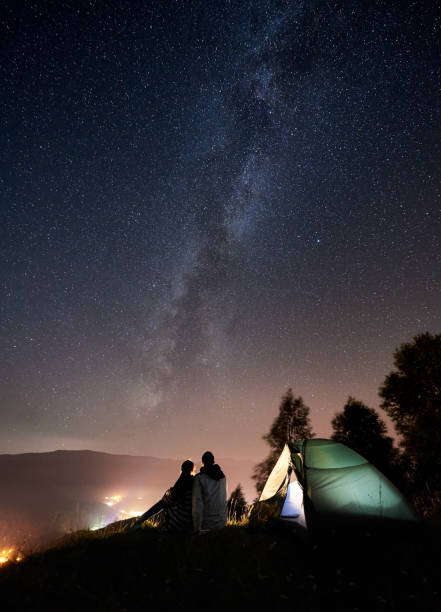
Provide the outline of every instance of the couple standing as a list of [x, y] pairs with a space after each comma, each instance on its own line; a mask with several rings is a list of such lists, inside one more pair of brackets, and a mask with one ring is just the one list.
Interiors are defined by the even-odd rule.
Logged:
[[202, 456], [202, 466], [199, 473], [194, 477], [194, 463], [189, 460], [184, 461], [181, 467], [181, 474], [175, 485], [166, 492], [162, 499], [143, 514], [135, 523], [135, 527], [139, 527], [143, 522], [162, 511], [165, 518], [163, 528], [167, 531], [184, 531], [193, 528], [196, 533], [203, 534], [213, 530], [222, 529], [227, 523], [227, 507], [226, 478], [218, 464], [214, 463], [214, 454], [207, 450]]

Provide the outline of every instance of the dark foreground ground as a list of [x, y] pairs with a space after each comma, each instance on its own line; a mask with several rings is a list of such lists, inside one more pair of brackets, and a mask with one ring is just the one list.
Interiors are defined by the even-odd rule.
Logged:
[[305, 611], [340, 610], [441, 611], [441, 530], [432, 527], [396, 528], [365, 525], [354, 528], [329, 529], [306, 541], [287, 529], [274, 525], [263, 528], [230, 526], [221, 532], [205, 536], [161, 534], [157, 529], [149, 528], [126, 534], [77, 533], [57, 548], [29, 557], [18, 564], [3, 567], [0, 571], [0, 602], [4, 612], [44, 610], [76, 611], [207, 610], [241, 610], [256, 609]]

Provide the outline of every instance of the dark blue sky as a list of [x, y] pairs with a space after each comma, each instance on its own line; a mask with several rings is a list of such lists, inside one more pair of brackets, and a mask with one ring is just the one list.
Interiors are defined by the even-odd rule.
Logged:
[[217, 454], [259, 459], [265, 451], [260, 436], [268, 429], [287, 386], [303, 396], [317, 434], [329, 435], [331, 419], [350, 394], [376, 408], [378, 387], [392, 367], [393, 350], [419, 332], [439, 333], [441, 325], [440, 272], [440, 13], [438, 3], [290, 1], [234, 2], [71, 2], [1, 3], [2, 49], [1, 247], [0, 452], [78, 448], [176, 457], [195, 456], [210, 446]]

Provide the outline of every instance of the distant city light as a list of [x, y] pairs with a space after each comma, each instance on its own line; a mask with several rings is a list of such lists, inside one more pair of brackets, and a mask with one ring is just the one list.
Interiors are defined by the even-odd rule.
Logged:
[[114, 495], [110, 496], [107, 496], [103, 499], [108, 500], [104, 502], [107, 506], [111, 507], [118, 503], [122, 500], [122, 496], [120, 495]]
[[128, 511], [121, 509], [120, 512], [120, 518], [122, 519], [135, 517], [140, 516], [144, 513], [142, 511], [138, 511], [133, 509], [131, 509]]
[[[104, 528], [113, 522], [137, 517], [142, 515], [144, 510], [139, 510], [132, 508], [129, 511], [124, 508], [117, 508], [117, 505], [125, 498], [119, 494], [112, 495], [104, 496], [104, 504], [110, 507], [115, 507], [115, 513], [112, 518], [96, 517], [94, 518], [96, 519], [89, 528], [92, 531], [96, 531]], [[138, 501], [142, 501], [144, 497], [140, 496], [136, 496]]]

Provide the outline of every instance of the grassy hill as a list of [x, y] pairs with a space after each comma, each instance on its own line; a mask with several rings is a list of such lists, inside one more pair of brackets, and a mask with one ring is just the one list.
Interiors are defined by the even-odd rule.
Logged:
[[219, 609], [260, 608], [267, 606], [271, 610], [317, 611], [335, 609], [354, 610], [439, 610], [441, 601], [440, 530], [423, 526], [395, 529], [367, 526], [354, 530], [327, 530], [306, 541], [280, 525], [264, 527], [230, 526], [221, 532], [200, 536], [189, 534], [165, 534], [150, 526], [135, 532], [119, 534], [80, 532], [68, 537], [55, 548], [3, 567], [0, 571], [0, 587], [2, 607], [6, 612], [40, 610], [91, 611]]

